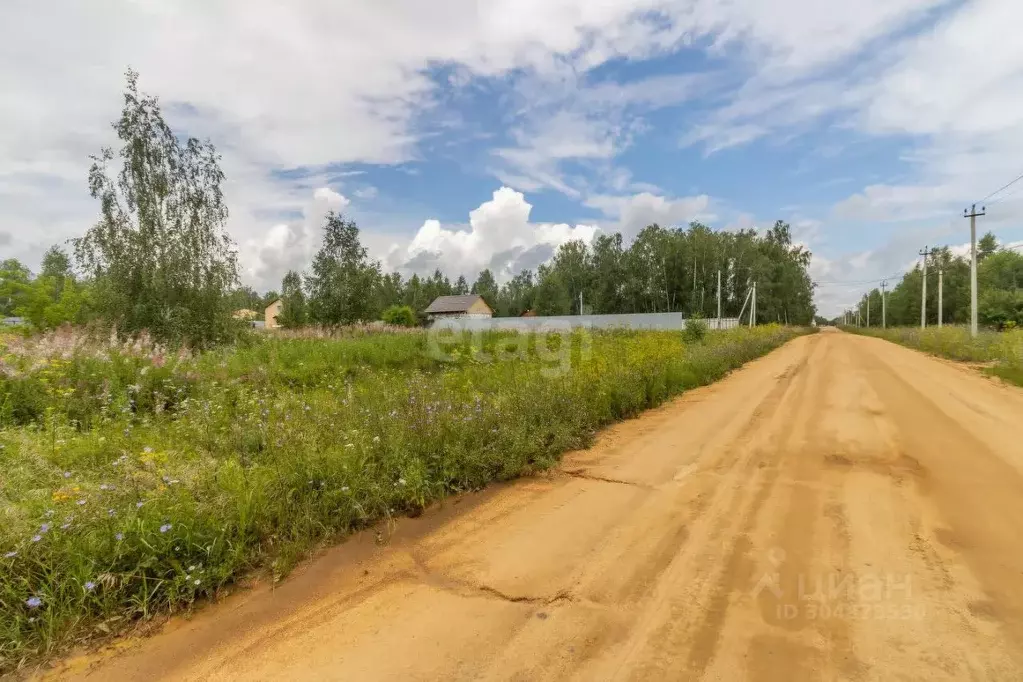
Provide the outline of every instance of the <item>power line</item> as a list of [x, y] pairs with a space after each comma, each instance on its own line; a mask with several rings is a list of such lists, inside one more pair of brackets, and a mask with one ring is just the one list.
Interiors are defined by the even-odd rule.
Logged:
[[819, 286], [825, 285], [829, 286], [834, 285], [857, 285], [879, 283], [887, 279], [892, 279], [907, 274], [901, 271], [880, 278], [854, 281], [833, 281], [813, 282]]
[[995, 205], [1008, 199], [1017, 194], [1023, 189], [1023, 185], [1014, 190], [993, 200], [994, 201], [987, 202], [987, 205]]
[[1022, 179], [1023, 179], [1023, 174], [1021, 174], [1008, 183], [993, 192], [987, 196], [983, 199], [982, 199], [977, 203], [982, 203], [1006, 189]]

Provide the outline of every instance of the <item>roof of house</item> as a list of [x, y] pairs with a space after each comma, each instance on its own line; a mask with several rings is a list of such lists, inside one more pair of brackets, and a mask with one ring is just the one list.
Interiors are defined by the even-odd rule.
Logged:
[[425, 312], [429, 314], [440, 313], [451, 313], [466, 312], [478, 301], [483, 300], [481, 296], [473, 294], [465, 295], [441, 296], [437, 298], [426, 308]]

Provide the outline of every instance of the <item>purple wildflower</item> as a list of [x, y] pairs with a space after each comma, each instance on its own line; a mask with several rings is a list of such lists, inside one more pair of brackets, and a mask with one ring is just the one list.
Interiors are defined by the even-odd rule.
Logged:
[[17, 551], [10, 551], [6, 553], [5, 553], [3, 558], [8, 559], [16, 557], [18, 553]]
[[118, 533], [115, 535], [115, 539], [118, 541], [122, 541], [124, 537], [123, 534], [124, 533]]
[[36, 535], [31, 538], [31, 542], [36, 543], [37, 543], [42, 540], [42, 536], [40, 535]]
[[87, 581], [83, 586], [86, 592], [90, 592], [91, 593], [96, 588], [96, 584], [95, 583], [91, 581]]
[[83, 506], [88, 502], [84, 499], [81, 499], [77, 501], [77, 505], [82, 506]]
[[40, 533], [43, 534], [47, 533], [49, 531], [51, 527], [50, 523], [43, 523], [40, 528]]
[[171, 525], [173, 524], [164, 524], [159, 528], [159, 532], [161, 533], [165, 533], [171, 530], [173, 526]]
[[139, 501], [137, 502], [136, 503], [136, 508], [141, 508], [144, 504], [144, 502], [143, 501]]
[[63, 474], [64, 479], [68, 479], [72, 476], [71, 472], [67, 471], [66, 470]]
[[42, 600], [38, 597], [34, 596], [27, 599], [25, 603], [30, 609], [34, 609], [39, 608], [42, 604]]

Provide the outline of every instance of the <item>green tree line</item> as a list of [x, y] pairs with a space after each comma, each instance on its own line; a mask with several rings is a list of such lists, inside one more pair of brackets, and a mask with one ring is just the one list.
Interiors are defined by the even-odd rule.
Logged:
[[[1023, 254], [1017, 250], [1001, 248], [995, 235], [989, 232], [978, 241], [978, 319], [981, 324], [995, 329], [1023, 326]], [[970, 322], [970, 262], [968, 257], [954, 255], [948, 246], [932, 250], [927, 257], [927, 289], [926, 318], [929, 325], [937, 324], [939, 303], [939, 271], [942, 279], [941, 316], [943, 324], [964, 325]], [[887, 293], [885, 322], [890, 326], [920, 325], [923, 300], [924, 268], [919, 263]], [[852, 318], [859, 314], [861, 324], [866, 325], [868, 304], [871, 326], [880, 326], [882, 322], [882, 291], [875, 287], [863, 296], [855, 309], [849, 311]]]
[[466, 293], [480, 294], [499, 316], [517, 316], [531, 310], [540, 315], [591, 313], [680, 312], [690, 316], [716, 317], [719, 272], [723, 316], [737, 316], [743, 308], [753, 281], [758, 283], [757, 321], [807, 324], [814, 318], [813, 285], [808, 273], [811, 253], [792, 242], [790, 227], [780, 220], [762, 236], [753, 230], [718, 233], [699, 223], [670, 228], [651, 225], [642, 230], [630, 246], [625, 246], [622, 234], [598, 235], [592, 244], [574, 240], [561, 246], [549, 263], [522, 272], [500, 285], [489, 269], [479, 272], [471, 286], [463, 276], [453, 282], [438, 270], [426, 278], [415, 274], [405, 280], [399, 273], [383, 273], [380, 264], [369, 259], [358, 239], [358, 227], [337, 214], [328, 215], [324, 228], [324, 243], [306, 276], [290, 271], [282, 283], [284, 310], [282, 324], [338, 324], [378, 318], [390, 307], [407, 307], [419, 315], [438, 296]]

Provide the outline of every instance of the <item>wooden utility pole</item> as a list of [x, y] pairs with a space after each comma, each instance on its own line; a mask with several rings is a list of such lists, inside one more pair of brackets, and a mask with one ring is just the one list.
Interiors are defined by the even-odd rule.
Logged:
[[921, 329], [926, 328], [926, 309], [927, 287], [927, 258], [930, 252], [926, 245], [919, 253], [923, 258], [922, 296], [921, 323]]
[[986, 207], [982, 206], [982, 210], [978, 213], [974, 203], [969, 210], [964, 210], [964, 217], [970, 218], [971, 234], [971, 336], [975, 338], [978, 334], [978, 295], [977, 272], [976, 217], [986, 215]]

